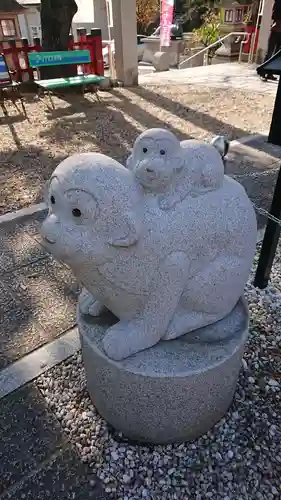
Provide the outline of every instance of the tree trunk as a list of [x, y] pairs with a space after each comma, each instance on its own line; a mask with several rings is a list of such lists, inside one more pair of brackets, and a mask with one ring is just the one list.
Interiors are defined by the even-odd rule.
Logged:
[[[42, 51], [64, 51], [68, 50], [69, 36], [72, 20], [78, 9], [75, 0], [41, 0], [41, 16], [42, 38]], [[77, 74], [77, 68], [69, 65], [57, 66], [44, 67], [40, 70], [41, 78], [46, 79], [51, 78], [72, 76]]]

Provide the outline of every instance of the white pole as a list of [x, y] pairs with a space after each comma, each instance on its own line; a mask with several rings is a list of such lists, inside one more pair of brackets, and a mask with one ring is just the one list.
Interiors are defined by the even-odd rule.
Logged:
[[111, 35], [110, 22], [110, 18], [109, 1], [111, 0], [105, 0], [106, 8], [107, 28], [108, 26], [108, 39], [111, 43]]
[[110, 74], [111, 78], [114, 79], [116, 78], [116, 75], [114, 62], [112, 40], [111, 36], [110, 17], [110, 12], [109, 1], [113, 1], [111, 0], [105, 0], [106, 10], [106, 19], [108, 31], [108, 38], [109, 42], [108, 47], [108, 58]]

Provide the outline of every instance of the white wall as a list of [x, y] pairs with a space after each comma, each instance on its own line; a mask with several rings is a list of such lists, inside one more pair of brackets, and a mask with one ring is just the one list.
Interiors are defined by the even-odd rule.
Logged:
[[73, 19], [73, 23], [77, 24], [85, 22], [89, 23], [93, 23], [94, 21], [94, 0], [76, 0], [78, 11], [74, 17]]
[[[76, 35], [76, 29], [81, 27], [86, 28], [88, 33], [93, 28], [98, 28], [102, 30], [102, 36], [104, 39], [108, 39], [108, 32], [106, 10], [106, 0], [76, 0], [78, 8], [78, 12], [74, 17], [72, 25], [74, 33]], [[115, 0], [109, 0], [110, 2]]]
[[40, 14], [35, 7], [29, 7], [24, 14], [19, 14], [18, 17], [21, 32], [21, 36], [28, 39], [31, 44], [34, 37], [41, 37], [41, 27]]

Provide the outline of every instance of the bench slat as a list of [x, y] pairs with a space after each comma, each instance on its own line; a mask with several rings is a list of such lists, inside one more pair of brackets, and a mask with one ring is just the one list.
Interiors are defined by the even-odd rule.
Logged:
[[99, 83], [105, 79], [103, 76], [91, 75], [78, 76], [66, 78], [60, 78], [45, 80], [38, 80], [34, 82], [38, 85], [49, 90], [57, 88], [61, 88], [92, 83]]

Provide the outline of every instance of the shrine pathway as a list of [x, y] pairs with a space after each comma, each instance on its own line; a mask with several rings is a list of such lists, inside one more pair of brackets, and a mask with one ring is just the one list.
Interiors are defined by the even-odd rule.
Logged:
[[182, 69], [173, 69], [166, 72], [156, 73], [151, 66], [139, 66], [139, 81], [140, 85], [152, 84], [159, 85], [176, 84], [180, 85], [184, 84], [201, 85], [209, 87], [240, 89], [244, 91], [263, 93], [276, 94], [277, 83], [269, 81], [265, 83], [257, 76], [255, 65], [249, 65], [245, 63], [227, 63], [223, 64], [216, 64], [208, 66], [204, 66]]

